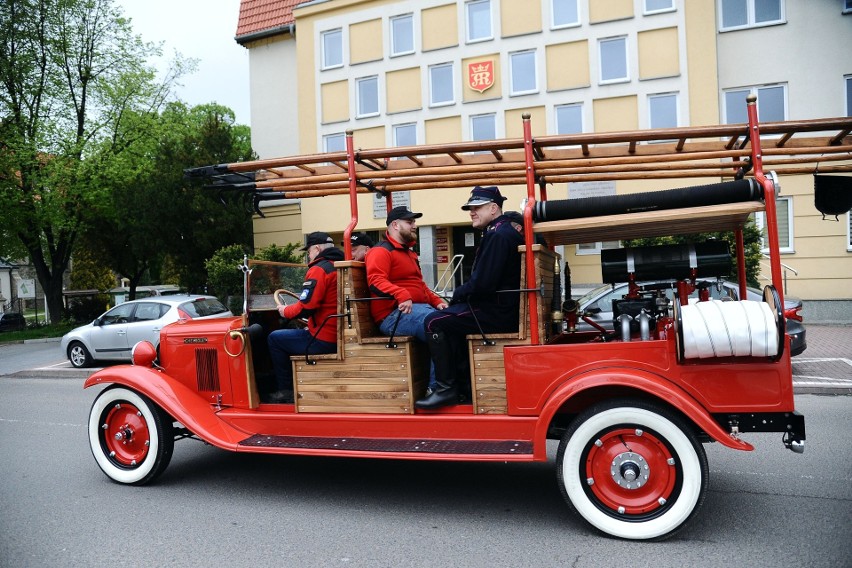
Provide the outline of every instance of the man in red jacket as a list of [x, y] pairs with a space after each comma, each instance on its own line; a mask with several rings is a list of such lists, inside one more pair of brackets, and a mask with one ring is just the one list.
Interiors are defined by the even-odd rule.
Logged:
[[303, 250], [308, 254], [309, 266], [299, 299], [296, 303], [278, 307], [279, 315], [286, 320], [308, 317], [307, 329], [284, 329], [273, 331], [268, 338], [268, 344], [274, 368], [277, 390], [266, 397], [269, 403], [293, 402], [293, 383], [291, 355], [334, 353], [337, 347], [337, 319], [326, 319], [337, 311], [337, 273], [333, 263], [344, 259], [343, 252], [334, 247], [332, 239], [323, 231], [309, 234]]
[[[366, 269], [369, 288], [374, 297], [385, 297], [389, 299], [370, 301], [371, 315], [384, 335], [415, 335], [420, 341], [427, 341], [423, 323], [426, 317], [435, 311], [445, 309], [448, 304], [440, 297], [429, 289], [423, 279], [418, 256], [412, 249], [416, 242], [416, 219], [422, 217], [422, 213], [413, 213], [404, 206], [398, 206], [389, 213], [386, 220], [387, 228], [385, 239], [376, 246], [371, 248], [366, 257]], [[435, 375], [430, 372], [430, 387]]]

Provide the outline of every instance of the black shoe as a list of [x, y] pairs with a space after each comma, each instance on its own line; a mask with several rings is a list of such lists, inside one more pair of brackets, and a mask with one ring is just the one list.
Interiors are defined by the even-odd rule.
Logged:
[[419, 409], [432, 409], [450, 405], [458, 404], [459, 400], [458, 388], [453, 387], [445, 389], [439, 389], [433, 392], [427, 397], [415, 403], [415, 407]]
[[273, 404], [292, 403], [294, 402], [294, 394], [292, 390], [279, 390], [268, 394], [266, 397], [266, 401]]

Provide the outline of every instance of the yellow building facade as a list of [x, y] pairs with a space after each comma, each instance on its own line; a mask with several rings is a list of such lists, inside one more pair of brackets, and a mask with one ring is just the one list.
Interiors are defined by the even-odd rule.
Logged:
[[[356, 149], [521, 137], [521, 114], [530, 113], [533, 135], [561, 134], [720, 124], [737, 114], [725, 104], [733, 85], [720, 84], [720, 68], [743, 63], [719, 58], [719, 46], [735, 44], [768, 28], [794, 29], [794, 20], [806, 18], [799, 7], [779, 1], [783, 21], [733, 28], [715, 0], [417, 0], [332, 0], [300, 4], [292, 11], [294, 27], [277, 39], [295, 47], [289, 69], [297, 93], [298, 153], [343, 150], [345, 131], [352, 131]], [[852, 299], [852, 244], [849, 237], [849, 218], [830, 227], [819, 222], [806, 199], [813, 194], [809, 175], [782, 180], [790, 211], [787, 293], [807, 299]], [[469, 194], [469, 187], [440, 192], [420, 191], [394, 197], [421, 213], [421, 260], [428, 281], [439, 278], [470, 233], [468, 217], [459, 207]], [[348, 198], [327, 197], [267, 208], [268, 216], [301, 223], [301, 234], [320, 229], [338, 236], [350, 219]], [[548, 187], [549, 199], [653, 190], [714, 181], [704, 178], [697, 180], [565, 183]], [[562, 250], [576, 283], [600, 283], [599, 250], [617, 243], [590, 243]], [[359, 230], [381, 232], [384, 228], [384, 201], [361, 194]], [[256, 245], [292, 240], [294, 226], [282, 224], [278, 235], [272, 221], [256, 222]], [[526, 191], [520, 187], [500, 187], [508, 197], [506, 208], [517, 210]], [[845, 30], [852, 21], [827, 11], [820, 15]], [[264, 123], [253, 116], [253, 135]], [[785, 108], [785, 119], [793, 118], [793, 108]], [[300, 216], [281, 213], [299, 210]]]

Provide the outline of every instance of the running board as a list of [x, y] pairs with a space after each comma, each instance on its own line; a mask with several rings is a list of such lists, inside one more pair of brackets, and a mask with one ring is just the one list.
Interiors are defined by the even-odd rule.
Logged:
[[483, 455], [533, 455], [533, 444], [527, 441], [483, 440], [443, 440], [395, 439], [310, 437], [255, 435], [240, 442], [239, 446], [276, 448], [311, 449], [350, 452], [354, 451], [394, 453], [453, 454]]

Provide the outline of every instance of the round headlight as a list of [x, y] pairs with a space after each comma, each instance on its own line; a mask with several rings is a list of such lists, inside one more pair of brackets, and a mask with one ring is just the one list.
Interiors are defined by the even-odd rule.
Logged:
[[152, 343], [148, 341], [139, 341], [133, 346], [131, 354], [131, 360], [134, 365], [149, 367], [152, 365], [157, 356], [156, 349]]

